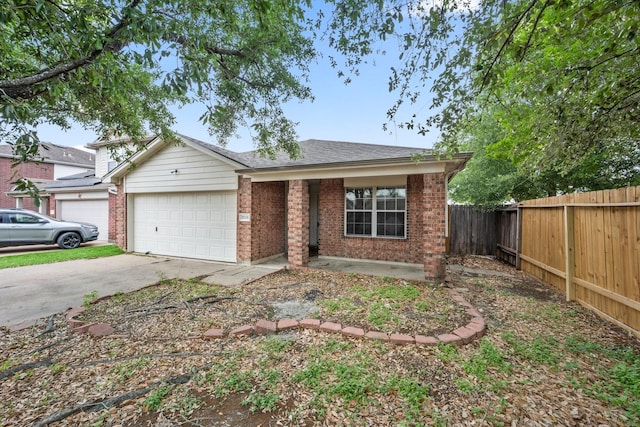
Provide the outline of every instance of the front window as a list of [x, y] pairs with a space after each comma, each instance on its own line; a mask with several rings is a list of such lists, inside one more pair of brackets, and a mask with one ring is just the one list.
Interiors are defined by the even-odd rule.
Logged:
[[345, 194], [345, 235], [354, 236], [389, 237], [404, 238], [406, 234], [406, 187], [370, 187], [368, 188], [347, 188]]

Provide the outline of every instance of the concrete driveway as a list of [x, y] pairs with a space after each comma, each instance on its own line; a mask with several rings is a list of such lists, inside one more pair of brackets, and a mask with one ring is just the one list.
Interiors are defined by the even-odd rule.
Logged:
[[119, 291], [124, 292], [132, 291], [157, 282], [161, 279], [183, 278], [188, 279], [196, 277], [207, 276], [207, 282], [233, 286], [265, 275], [284, 267], [278, 263], [265, 266], [244, 266], [203, 261], [125, 254], [104, 258], [77, 260], [58, 263], [6, 269], [0, 270], [0, 326], [29, 326], [39, 319], [61, 312], [72, 306], [80, 306], [83, 302], [83, 296], [95, 291], [101, 296], [111, 295]]

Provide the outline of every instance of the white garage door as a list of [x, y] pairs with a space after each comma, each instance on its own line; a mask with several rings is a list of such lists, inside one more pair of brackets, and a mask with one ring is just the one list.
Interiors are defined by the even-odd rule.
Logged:
[[108, 226], [109, 222], [108, 217], [108, 200], [88, 200], [57, 200], [57, 207], [56, 218], [68, 221], [77, 221], [91, 223], [98, 226], [99, 232], [98, 240], [108, 241]]
[[219, 192], [150, 194], [135, 194], [133, 200], [133, 251], [138, 252], [201, 259], [236, 262], [236, 191]]

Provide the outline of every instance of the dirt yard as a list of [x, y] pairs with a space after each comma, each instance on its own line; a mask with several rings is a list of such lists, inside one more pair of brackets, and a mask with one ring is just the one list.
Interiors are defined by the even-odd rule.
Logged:
[[[575, 304], [566, 304], [562, 296], [505, 265], [484, 257], [451, 258], [450, 263], [495, 274], [456, 271], [445, 285], [313, 270], [290, 271], [273, 274], [241, 288], [227, 288], [198, 281], [167, 281], [131, 294], [120, 294], [98, 301], [86, 296], [86, 311], [76, 318], [86, 322], [104, 322], [113, 326], [113, 334], [101, 338], [70, 332], [62, 314], [29, 330], [0, 332], [0, 424], [4, 426], [321, 426], [325, 425], [474, 426], [588, 425], [599, 426], [640, 425], [640, 341]], [[403, 345], [299, 328], [273, 334], [205, 339], [202, 334], [213, 328], [228, 331], [263, 319], [272, 321], [288, 317], [319, 319], [373, 331], [437, 336], [465, 325], [470, 319], [464, 308], [452, 300], [445, 286], [453, 288], [482, 313], [489, 327], [484, 337], [462, 347]]]

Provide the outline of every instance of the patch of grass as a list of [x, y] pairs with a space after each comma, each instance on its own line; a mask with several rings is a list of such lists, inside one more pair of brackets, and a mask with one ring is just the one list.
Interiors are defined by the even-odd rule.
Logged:
[[66, 250], [53, 250], [45, 252], [32, 253], [0, 257], [0, 269], [52, 263], [78, 259], [89, 259], [105, 257], [122, 254], [123, 250], [114, 245], [106, 245], [102, 246], [82, 247], [76, 249]]
[[248, 405], [251, 413], [258, 411], [267, 412], [275, 410], [277, 402], [280, 398], [279, 394], [276, 391], [277, 387], [281, 380], [281, 374], [279, 370], [275, 369], [259, 370], [255, 375], [255, 378], [258, 385], [254, 387], [246, 398], [242, 402], [243, 405]]
[[398, 322], [398, 317], [395, 313], [397, 312], [397, 308], [385, 303], [380, 302], [376, 302], [370, 306], [368, 312], [367, 316], [367, 320], [373, 324], [377, 328], [382, 330]]
[[61, 373], [65, 371], [66, 367], [64, 364], [55, 363], [49, 366], [49, 368], [50, 372], [55, 375], [59, 373]]
[[468, 394], [475, 393], [473, 392], [477, 391], [478, 387], [474, 384], [467, 378], [455, 378], [454, 382], [461, 393]]
[[538, 363], [556, 367], [561, 358], [560, 352], [559, 343], [554, 337], [548, 336], [537, 336], [531, 342], [524, 341], [518, 337], [512, 332], [505, 332], [503, 337], [513, 350], [516, 355], [525, 359], [534, 364]]
[[450, 362], [458, 357], [458, 348], [455, 346], [447, 344], [439, 344], [436, 351], [436, 357], [441, 360], [445, 362]]
[[169, 393], [172, 390], [173, 386], [166, 384], [162, 384], [150, 392], [149, 396], [144, 400], [143, 404], [148, 410], [152, 410], [157, 411], [162, 407], [162, 403], [164, 399]]
[[292, 347], [293, 343], [293, 339], [289, 338], [285, 338], [275, 335], [267, 338], [262, 342], [262, 347], [268, 354], [273, 355], [278, 355], [285, 352]]
[[392, 378], [388, 383], [386, 387], [388, 391], [396, 391], [403, 400], [406, 406], [405, 415], [405, 421], [402, 425], [422, 425], [421, 422], [424, 405], [426, 400], [429, 396], [430, 389], [429, 385], [422, 385], [412, 378]]
[[631, 347], [617, 347], [611, 348], [581, 339], [571, 338], [568, 342], [568, 347], [573, 350], [585, 350], [598, 353], [591, 359], [597, 362], [609, 359], [615, 362], [609, 367], [602, 367], [600, 380], [595, 381], [581, 377], [581, 381], [574, 383], [574, 386], [584, 389], [586, 393], [607, 403], [624, 409], [624, 414], [629, 420], [629, 425], [640, 425], [640, 355]]
[[82, 307], [87, 308], [98, 299], [98, 293], [95, 289], [89, 293], [84, 295], [83, 296], [83, 300]]
[[317, 397], [324, 399], [340, 398], [347, 402], [355, 402], [359, 404], [363, 404], [370, 401], [370, 396], [382, 390], [377, 372], [370, 367], [375, 364], [369, 355], [359, 352], [350, 352], [337, 359], [329, 359], [320, 355], [308, 363], [305, 368], [296, 372], [293, 377], [293, 381], [309, 387], [313, 389]]
[[270, 391], [265, 392], [253, 392], [248, 395], [242, 402], [243, 405], [248, 405], [251, 413], [253, 413], [257, 411], [268, 412], [275, 410], [277, 401], [279, 400], [279, 395]]
[[358, 308], [353, 304], [351, 299], [343, 297], [344, 298], [328, 299], [319, 300], [316, 302], [326, 310], [328, 314], [333, 314], [339, 311], [352, 311]]
[[121, 383], [125, 382], [129, 379], [138, 371], [148, 366], [152, 359], [148, 356], [144, 356], [133, 360], [124, 362], [117, 365], [112, 368], [112, 372], [119, 376], [119, 379]]
[[493, 345], [487, 338], [482, 338], [479, 349], [474, 352], [473, 355], [466, 360], [461, 362], [462, 367], [466, 373], [474, 376], [483, 381], [488, 379], [487, 375], [489, 368], [494, 368], [502, 372], [508, 373], [511, 369], [511, 365], [505, 361], [505, 358], [498, 348]]
[[178, 396], [175, 397], [175, 401], [166, 409], [176, 412], [179, 412], [182, 416], [187, 417], [191, 415], [195, 410], [201, 408], [203, 404], [203, 402], [187, 390], [181, 390]]

